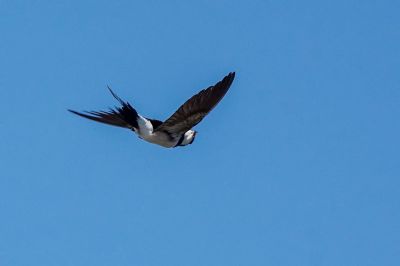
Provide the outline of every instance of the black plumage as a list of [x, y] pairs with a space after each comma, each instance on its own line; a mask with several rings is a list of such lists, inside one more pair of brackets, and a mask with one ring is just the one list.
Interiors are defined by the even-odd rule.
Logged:
[[67, 110], [73, 113], [82, 117], [93, 120], [99, 122], [111, 125], [116, 126], [133, 129], [133, 130], [138, 129], [138, 121], [137, 123], [138, 114], [136, 110], [127, 102], [124, 101], [114, 93], [110, 87], [107, 87], [111, 93], [120, 103], [122, 107], [115, 107], [115, 109], [110, 108], [110, 111], [89, 111], [82, 113], [72, 110]]
[[170, 147], [185, 146], [193, 142], [197, 132], [191, 129], [195, 126], [218, 104], [228, 91], [235, 77], [235, 72], [231, 72], [220, 81], [214, 85], [202, 90], [188, 100], [176, 110], [176, 112], [163, 122], [159, 120], [155, 119], [146, 118], [138, 114], [136, 110], [127, 102], [123, 100], [118, 96], [108, 87], [109, 90], [115, 99], [117, 99], [121, 106], [109, 109], [109, 111], [87, 111], [83, 113], [72, 110], [68, 110], [75, 114], [88, 119], [99, 122], [115, 126], [132, 129], [139, 137], [149, 142], [157, 144], [166, 147]]

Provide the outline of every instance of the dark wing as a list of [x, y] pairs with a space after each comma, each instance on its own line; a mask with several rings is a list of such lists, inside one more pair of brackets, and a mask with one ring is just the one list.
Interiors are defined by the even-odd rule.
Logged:
[[108, 111], [86, 111], [85, 113], [81, 113], [73, 110], [67, 110], [75, 114], [88, 119], [110, 125], [126, 128], [138, 128], [137, 118], [138, 114], [134, 108], [127, 102], [124, 101], [120, 98], [108, 87], [113, 96], [121, 103], [121, 107], [117, 107]]
[[230, 87], [233, 81], [235, 76], [235, 72], [231, 72], [226, 76], [220, 82], [201, 91], [197, 94], [193, 96], [188, 100], [169, 118], [162, 124], [156, 128], [156, 131], [164, 131], [168, 132], [172, 134], [181, 133], [185, 132], [193, 127], [199, 123], [219, 102], [224, 96]]
[[155, 128], [156, 128], [162, 124], [163, 122], [159, 120], [147, 118], [146, 119], [150, 121], [154, 129]]

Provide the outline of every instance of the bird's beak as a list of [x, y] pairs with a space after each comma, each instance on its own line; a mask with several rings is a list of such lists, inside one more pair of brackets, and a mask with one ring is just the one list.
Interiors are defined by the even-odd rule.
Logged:
[[193, 133], [191, 141], [189, 144], [192, 144], [194, 142], [196, 134], [197, 134], [197, 131], [193, 131]]

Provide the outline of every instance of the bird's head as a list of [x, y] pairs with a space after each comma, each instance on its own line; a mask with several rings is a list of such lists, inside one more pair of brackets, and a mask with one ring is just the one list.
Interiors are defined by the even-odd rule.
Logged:
[[193, 143], [194, 140], [197, 133], [198, 132], [193, 130], [189, 130], [184, 134], [184, 138], [180, 146], [185, 146]]

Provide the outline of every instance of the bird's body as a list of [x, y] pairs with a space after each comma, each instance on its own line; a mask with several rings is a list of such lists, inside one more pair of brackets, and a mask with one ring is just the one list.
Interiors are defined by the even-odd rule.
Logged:
[[227, 92], [234, 79], [235, 73], [233, 72], [226, 76], [223, 80], [212, 86], [199, 92], [187, 101], [169, 118], [164, 122], [154, 119], [146, 118], [138, 113], [129, 103], [124, 101], [120, 98], [109, 88], [110, 92], [120, 103], [122, 107], [117, 107], [108, 111], [92, 112], [81, 113], [69, 109], [69, 111], [79, 116], [99, 122], [111, 125], [130, 129], [136, 133], [138, 137], [148, 142], [168, 148], [187, 145], [193, 143], [197, 132], [191, 129], [196, 125], [214, 108]]
[[189, 142], [193, 139], [196, 134], [194, 130], [189, 130], [184, 134], [175, 136], [171, 135], [164, 131], [158, 131], [154, 130], [155, 126], [150, 120], [145, 118], [138, 114], [138, 129], [134, 130], [138, 137], [148, 142], [162, 146], [167, 148], [176, 147], [182, 137], [183, 137], [181, 144]]

